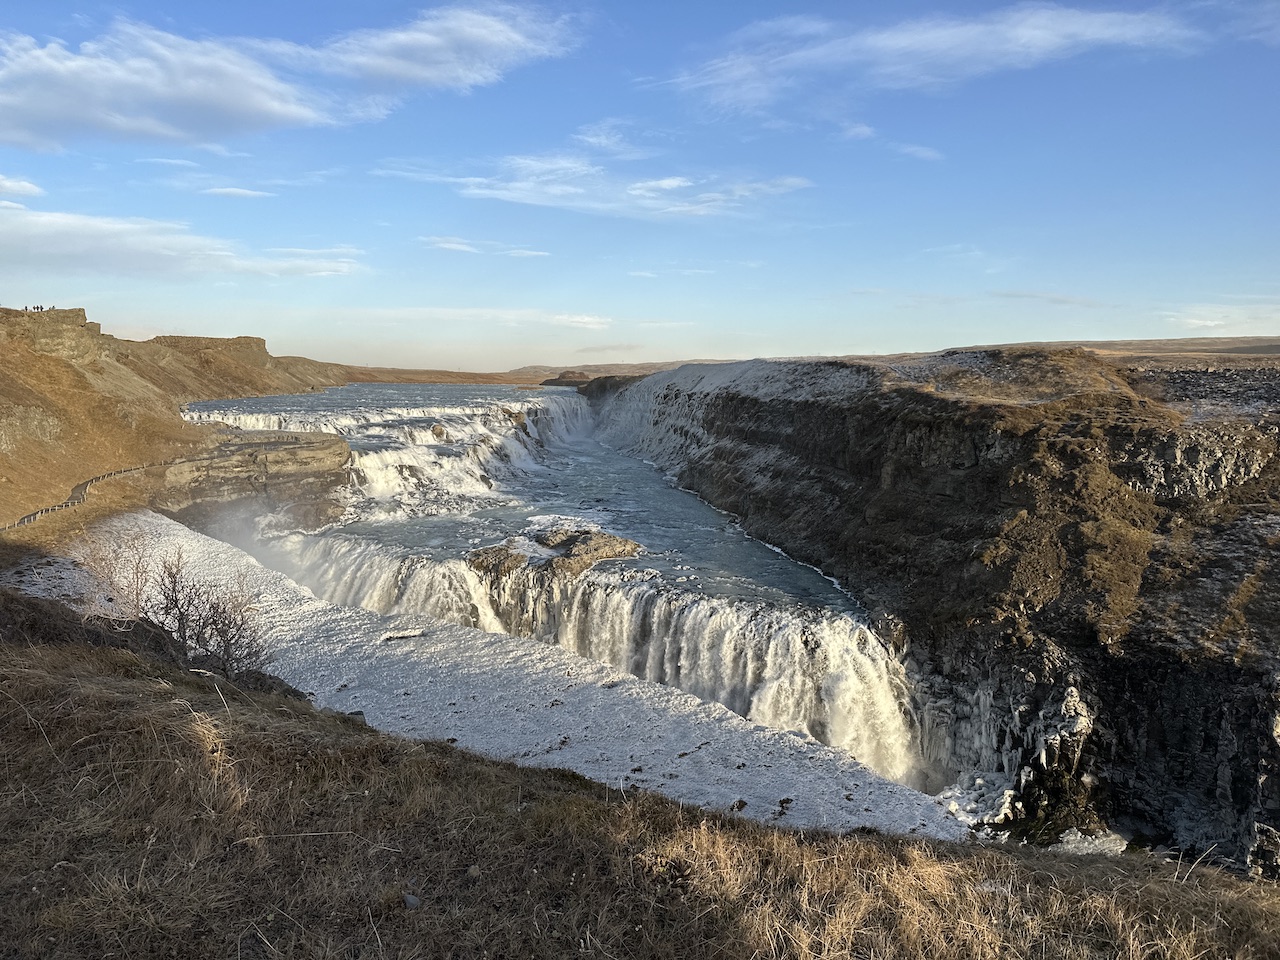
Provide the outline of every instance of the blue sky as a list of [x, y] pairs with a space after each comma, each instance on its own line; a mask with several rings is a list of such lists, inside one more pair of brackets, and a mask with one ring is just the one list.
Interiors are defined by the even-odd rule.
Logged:
[[686, 358], [881, 353], [1009, 341], [1280, 334], [1280, 1], [1222, 0], [1154, 3], [692, 2], [421, 5], [390, 0], [192, 4], [67, 2], [8, 6], [0, 21], [0, 304], [84, 306], [113, 333], [266, 336], [273, 351], [363, 363], [474, 369]]

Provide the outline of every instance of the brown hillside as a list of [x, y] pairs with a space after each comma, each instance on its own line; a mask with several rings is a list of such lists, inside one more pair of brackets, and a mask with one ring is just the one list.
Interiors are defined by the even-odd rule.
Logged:
[[0, 526], [63, 499], [76, 483], [113, 470], [161, 461], [208, 448], [215, 432], [183, 423], [179, 415], [180, 404], [195, 400], [310, 391], [351, 382], [459, 382], [528, 383], [519, 375], [367, 368], [270, 355], [262, 338], [157, 337], [141, 343], [102, 334], [81, 309], [29, 312], [0, 308]]

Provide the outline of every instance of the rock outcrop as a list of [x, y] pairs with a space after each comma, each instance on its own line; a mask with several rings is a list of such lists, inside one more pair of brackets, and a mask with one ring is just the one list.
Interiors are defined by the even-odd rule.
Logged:
[[164, 484], [152, 500], [152, 507], [196, 529], [213, 529], [232, 503], [239, 513], [268, 517], [287, 526], [311, 529], [339, 520], [344, 508], [337, 493], [349, 480], [350, 448], [342, 438], [326, 434], [296, 434], [260, 435], [244, 434], [219, 446], [213, 456], [180, 462], [164, 468]]
[[[600, 530], [573, 528], [552, 528], [536, 531], [531, 543], [522, 544], [514, 540], [473, 551], [467, 556], [468, 564], [478, 572], [496, 580], [519, 573], [555, 580], [572, 580], [601, 561], [636, 556], [642, 549], [638, 543]], [[544, 550], [530, 549], [534, 542]]]
[[579, 386], [588, 382], [592, 379], [592, 374], [577, 370], [566, 370], [560, 372], [557, 376], [542, 380], [540, 386]]
[[[1025, 348], [858, 362], [770, 362], [690, 367], [629, 382], [597, 379], [583, 389], [597, 408], [610, 441], [675, 473], [682, 485], [741, 518], [746, 530], [836, 577], [876, 612], [881, 635], [900, 652], [913, 677], [922, 751], [940, 785], [976, 771], [1006, 776], [1017, 790], [1022, 825], [1046, 832], [1124, 822], [1146, 834], [1276, 873], [1280, 847], [1280, 621], [1274, 554], [1280, 539], [1279, 419], [1255, 393], [1208, 419], [1161, 377], [1119, 368], [1086, 351]], [[1250, 358], [1237, 358], [1270, 393], [1280, 395], [1280, 373]]]
[[573, 590], [575, 581], [591, 568], [602, 561], [636, 556], [642, 549], [638, 543], [597, 529], [572, 527], [548, 527], [531, 532], [530, 538], [519, 537], [471, 552], [466, 559], [468, 566], [481, 577], [505, 632], [519, 636], [553, 638], [561, 618], [560, 597]]
[[[0, 502], [0, 523], [60, 501], [74, 486], [88, 478], [155, 463], [166, 466], [134, 472], [135, 486], [126, 496], [131, 507], [151, 506], [191, 523], [205, 524], [233, 501], [307, 527], [331, 521], [341, 512], [333, 493], [348, 480], [349, 448], [337, 437], [238, 437], [224, 443], [217, 429], [183, 423], [178, 407], [185, 401], [263, 393], [306, 392], [349, 381], [346, 367], [298, 358], [272, 357], [260, 337], [212, 338], [160, 337], [140, 343], [107, 336], [78, 309], [31, 312], [0, 309]], [[100, 496], [90, 497], [91, 510]]]

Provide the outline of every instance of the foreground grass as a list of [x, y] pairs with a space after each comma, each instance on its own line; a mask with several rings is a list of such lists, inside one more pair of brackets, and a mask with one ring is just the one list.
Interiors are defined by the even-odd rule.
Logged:
[[1247, 883], [1207, 867], [1160, 864], [1151, 858], [1083, 859], [874, 836], [802, 835], [704, 815], [654, 797], [613, 792], [570, 774], [522, 769], [451, 749], [382, 735], [345, 718], [321, 715], [299, 701], [242, 693], [226, 683], [141, 660], [125, 650], [32, 642], [31, 631], [11, 631], [0, 647], [0, 957], [621, 957], [1113, 958], [1274, 958], [1280, 941], [1280, 892], [1273, 885]]

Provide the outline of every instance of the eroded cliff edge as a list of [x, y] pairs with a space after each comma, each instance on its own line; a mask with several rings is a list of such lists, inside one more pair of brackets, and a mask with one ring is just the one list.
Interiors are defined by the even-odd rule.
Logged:
[[1274, 553], [1280, 541], [1280, 378], [1273, 361], [1246, 355], [1202, 361], [1117, 364], [1083, 349], [1006, 348], [865, 361], [765, 362], [689, 367], [636, 380], [597, 380], [585, 388], [612, 442], [671, 471], [682, 485], [741, 518], [745, 529], [837, 578], [871, 607], [883, 636], [898, 646], [916, 681], [913, 704], [924, 753], [939, 781], [995, 773], [1014, 783], [1026, 824], [1052, 829], [1123, 822], [1188, 849], [1210, 850], [1274, 875], [1280, 853], [1280, 646]]

